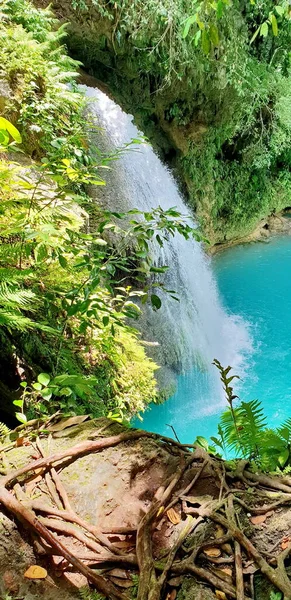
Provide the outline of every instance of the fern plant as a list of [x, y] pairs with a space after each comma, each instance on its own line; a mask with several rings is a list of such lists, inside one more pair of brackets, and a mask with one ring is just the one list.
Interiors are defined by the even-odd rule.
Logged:
[[11, 431], [4, 423], [0, 422], [0, 438], [6, 436], [10, 433], [11, 433]]
[[96, 591], [95, 590], [91, 590], [88, 586], [86, 586], [79, 589], [80, 600], [104, 600], [105, 597]]
[[263, 470], [267, 471], [281, 469], [287, 466], [290, 462], [291, 458], [290, 454], [291, 442], [291, 417], [287, 420], [277, 429], [268, 428], [267, 421], [262, 404], [259, 400], [253, 400], [249, 402], [242, 401], [237, 407], [233, 407], [233, 400], [238, 397], [234, 395], [232, 387], [229, 385], [235, 376], [229, 376], [230, 368], [224, 369], [217, 359], [214, 363], [220, 371], [221, 377], [229, 406], [229, 409], [221, 415], [219, 424], [217, 437], [211, 437], [212, 441], [219, 450], [222, 450], [225, 456], [243, 458], [248, 459]]

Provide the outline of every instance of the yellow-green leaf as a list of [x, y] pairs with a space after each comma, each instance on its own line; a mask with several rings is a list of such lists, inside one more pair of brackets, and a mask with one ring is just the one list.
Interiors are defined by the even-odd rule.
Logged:
[[210, 50], [210, 40], [207, 31], [203, 30], [202, 33], [202, 47], [203, 51], [206, 55], [209, 54]]
[[212, 24], [210, 27], [209, 34], [210, 32], [210, 37], [211, 41], [215, 47], [219, 46], [219, 35], [218, 30], [216, 25]]
[[278, 34], [278, 27], [277, 20], [274, 14], [272, 12], [271, 19], [272, 29], [274, 36], [277, 36]]
[[260, 35], [264, 37], [267, 37], [268, 35], [268, 23], [266, 21], [261, 25], [260, 30]]
[[0, 117], [0, 129], [2, 129], [6, 130], [17, 143], [21, 143], [22, 142], [22, 138], [20, 133], [16, 127], [9, 121], [3, 117]]

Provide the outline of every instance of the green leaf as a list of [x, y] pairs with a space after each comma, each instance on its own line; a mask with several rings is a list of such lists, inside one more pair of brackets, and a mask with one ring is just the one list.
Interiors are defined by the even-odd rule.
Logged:
[[285, 10], [282, 6], [278, 5], [277, 4], [274, 8], [279, 16], [283, 16], [285, 11]]
[[278, 461], [281, 467], [284, 467], [286, 463], [289, 458], [289, 450], [287, 449], [286, 448], [283, 452], [282, 451], [278, 457]]
[[3, 117], [0, 117], [0, 129], [2, 129], [6, 130], [17, 143], [21, 143], [22, 139], [21, 135], [15, 126], [9, 121]]
[[94, 243], [101, 246], [107, 246], [107, 242], [104, 239], [100, 238], [96, 238], [95, 240], [94, 238]]
[[209, 445], [207, 439], [201, 436], [197, 436], [197, 437], [194, 443], [198, 444], [199, 446], [203, 448], [207, 451], [209, 447]]
[[37, 383], [33, 383], [32, 386], [35, 390], [40, 391], [42, 390], [42, 385], [40, 383], [36, 382]]
[[151, 303], [154, 308], [158, 309], [160, 308], [162, 303], [160, 299], [156, 294], [152, 294], [151, 297]]
[[40, 373], [37, 378], [37, 381], [44, 386], [47, 386], [49, 384], [50, 380], [50, 376], [46, 373]]
[[27, 417], [22, 413], [17, 412], [16, 414], [15, 412], [15, 417], [18, 418], [16, 419], [22, 423], [26, 423], [27, 421]]
[[42, 389], [41, 394], [41, 395], [44, 399], [48, 401], [52, 396], [52, 391], [51, 389], [46, 387], [47, 388]]
[[28, 382], [24, 381], [20, 383], [20, 386], [25, 389], [27, 387], [27, 383]]
[[205, 29], [202, 32], [202, 46], [203, 52], [207, 55], [209, 54], [210, 50], [210, 41], [208, 33]]
[[21, 399], [17, 400], [14, 400], [13, 403], [14, 405], [19, 407], [22, 408], [23, 406], [23, 400]]
[[109, 318], [108, 316], [104, 316], [102, 319], [104, 327], [105, 325], [106, 327], [109, 323]]
[[223, 4], [222, 0], [218, 0], [217, 4], [216, 13], [217, 19], [220, 19], [222, 17], [224, 8], [224, 2]]
[[253, 42], [257, 37], [260, 31], [260, 26], [259, 26], [252, 37], [250, 41], [250, 44], [254, 43]]
[[68, 265], [68, 262], [66, 258], [62, 255], [58, 255], [58, 257], [59, 263], [62, 268], [67, 269]]
[[201, 30], [199, 29], [195, 35], [194, 38], [194, 44], [197, 48], [200, 38], [201, 40]]
[[59, 394], [60, 396], [64, 396], [69, 397], [73, 393], [72, 389], [68, 387], [65, 387], [60, 389]]
[[261, 25], [260, 30], [260, 35], [263, 37], [267, 37], [268, 35], [269, 28], [268, 25], [267, 21], [266, 21]]
[[6, 130], [2, 129], [0, 129], [0, 145], [4, 146], [8, 146], [9, 142], [9, 136]]
[[278, 36], [278, 27], [277, 20], [273, 12], [271, 16], [271, 21], [273, 34], [274, 36]]
[[191, 25], [195, 23], [196, 19], [196, 15], [193, 15], [187, 18], [185, 26], [183, 31], [182, 38], [185, 39], [188, 35]]
[[219, 35], [217, 27], [215, 24], [211, 24], [209, 30], [210, 37], [211, 41], [215, 47], [218, 47], [220, 42], [219, 37]]

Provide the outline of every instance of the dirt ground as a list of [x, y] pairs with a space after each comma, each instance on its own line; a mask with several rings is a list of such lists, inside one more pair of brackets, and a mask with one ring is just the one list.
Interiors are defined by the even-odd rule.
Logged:
[[[39, 516], [42, 523], [52, 529], [58, 540], [73, 554], [80, 557], [128, 598], [137, 598], [136, 532], [160, 490], [165, 488], [165, 482], [170, 482], [181, 467], [181, 453], [176, 446], [145, 437], [123, 442], [83, 456], [56, 470], [69, 503], [76, 515], [98, 530], [106, 539], [105, 547], [90, 534], [84, 542], [84, 533], [78, 523], [66, 523], [65, 530], [57, 530], [65, 524], [57, 513]], [[21, 522], [4, 508], [0, 513], [0, 600], [20, 599], [25, 600], [70, 600], [81, 598], [80, 589], [87, 585], [87, 578], [60, 556], [54, 553], [28, 525]], [[190, 548], [207, 548], [200, 555], [197, 574], [170, 572], [161, 592], [161, 600], [227, 600], [232, 594], [236, 563], [233, 547], [229, 543], [219, 544], [225, 532], [221, 526], [205, 517], [185, 539], [181, 547], [187, 556]], [[214, 464], [206, 461], [203, 452], [196, 449], [195, 461], [185, 471], [174, 489], [173, 513], [168, 510], [160, 516], [151, 531], [152, 553], [156, 568], [169, 555], [183, 534], [194, 506], [205, 506], [221, 497], [223, 483]], [[5, 466], [8, 473], [42, 457], [40, 450], [46, 456], [59, 454], [87, 440], [96, 440], [124, 432], [124, 427], [104, 419], [52, 431], [41, 440], [41, 446], [35, 441], [27, 440], [21, 445], [5, 452]], [[278, 554], [288, 548], [291, 540], [291, 512], [286, 498], [281, 504], [257, 517], [242, 506], [236, 506], [236, 518], [241, 529], [271, 566]], [[56, 494], [49, 489], [46, 475], [38, 469], [25, 482], [20, 477], [10, 487], [11, 492], [21, 503], [41, 509], [46, 506], [52, 511], [65, 510]], [[260, 573], [254, 558], [248, 555], [243, 547], [242, 570], [245, 581], [246, 598], [258, 600], [271, 600], [273, 591], [275, 600], [280, 600], [280, 593]], [[266, 487], [259, 493], [257, 487], [237, 480], [234, 487], [247, 506], [274, 505], [282, 496], [281, 492]], [[45, 580], [27, 579], [24, 574], [31, 565], [43, 566], [49, 572]], [[210, 584], [214, 582], [225, 580], [225, 592]], [[113, 547], [120, 564], [109, 564], [112, 559], [110, 551]], [[98, 562], [98, 555], [104, 558], [101, 569]], [[208, 581], [203, 581], [203, 572], [209, 573]], [[95, 600], [96, 595], [88, 595], [89, 600]]]

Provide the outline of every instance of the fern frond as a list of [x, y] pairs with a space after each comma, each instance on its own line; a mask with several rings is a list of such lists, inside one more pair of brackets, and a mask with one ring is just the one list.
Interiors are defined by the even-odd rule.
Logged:
[[8, 435], [8, 434], [12, 432], [11, 431], [4, 423], [0, 422], [0, 437], [2, 437]]
[[30, 319], [24, 316], [19, 313], [6, 310], [2, 310], [0, 307], [0, 327], [4, 326], [11, 332], [16, 329], [23, 332], [37, 325]]
[[259, 446], [259, 460], [260, 468], [264, 471], [274, 471], [278, 467], [283, 468], [289, 458], [289, 452], [288, 445], [284, 439], [275, 431], [270, 429], [268, 429], [261, 433], [258, 448]]
[[1, 282], [0, 285], [0, 306], [8, 308], [15, 308], [25, 310], [32, 310], [36, 301], [36, 297], [34, 293], [28, 290], [17, 290], [14, 288], [10, 290], [8, 284]]
[[99, 593], [95, 590], [91, 590], [88, 586], [86, 586], [79, 589], [80, 600], [104, 600], [104, 596]]
[[291, 418], [289, 418], [284, 422], [283, 422], [277, 430], [278, 435], [286, 441], [286, 443], [290, 443], [291, 439]]
[[258, 454], [258, 448], [260, 444], [260, 440], [261, 434], [266, 427], [266, 420], [261, 402], [257, 400], [253, 400], [249, 402], [242, 402], [239, 408], [240, 420], [240, 433], [241, 441], [246, 453], [250, 456]]
[[[30, 269], [25, 269], [21, 270], [14, 268], [4, 268], [0, 267], [0, 286], [2, 282], [7, 282], [11, 283], [18, 282], [18, 283], [22, 281], [27, 280], [28, 277], [32, 275], [32, 270]], [[0, 251], [0, 255], [1, 257], [1, 253]]]
[[262, 433], [266, 426], [266, 420], [261, 403], [257, 399], [249, 402], [242, 402], [237, 408], [233, 409], [233, 416], [230, 409], [223, 413], [220, 420], [220, 425], [223, 432], [226, 447], [233, 451], [238, 455], [242, 455], [247, 458], [251, 456], [257, 456], [259, 452], [259, 447]]

